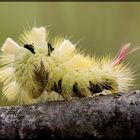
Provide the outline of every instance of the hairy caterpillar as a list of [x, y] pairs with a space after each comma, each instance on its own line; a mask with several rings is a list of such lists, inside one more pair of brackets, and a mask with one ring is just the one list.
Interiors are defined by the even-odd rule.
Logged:
[[48, 32], [44, 27], [36, 28], [35, 27], [30, 30], [25, 32], [20, 36], [21, 45], [19, 45], [10, 38], [7, 38], [3, 45], [1, 49], [0, 56], [0, 79], [3, 84], [3, 90], [2, 94], [10, 101], [14, 100], [18, 100], [20, 104], [27, 104], [41, 102], [45, 102], [51, 100], [61, 100], [66, 99], [66, 100], [77, 97], [82, 98], [80, 97], [94, 96], [99, 94], [105, 91], [105, 94], [114, 93], [121, 91], [129, 90], [130, 87], [133, 86], [133, 81], [135, 80], [133, 72], [125, 65], [121, 64], [121, 62], [125, 57], [128, 52], [128, 50], [130, 43], [124, 45], [115, 59], [108, 56], [102, 58], [92, 57], [86, 56], [81, 53], [75, 48], [75, 44], [73, 44], [68, 40], [64, 38], [56, 38], [51, 41], [48, 38]]

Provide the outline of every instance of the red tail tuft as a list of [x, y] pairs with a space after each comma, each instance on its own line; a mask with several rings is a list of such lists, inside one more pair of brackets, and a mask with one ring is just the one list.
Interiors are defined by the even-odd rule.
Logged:
[[113, 60], [112, 67], [114, 67], [119, 64], [120, 64], [123, 59], [124, 59], [128, 52], [129, 48], [129, 46], [132, 44], [128, 43], [126, 44], [122, 47], [122, 48], [114, 61]]

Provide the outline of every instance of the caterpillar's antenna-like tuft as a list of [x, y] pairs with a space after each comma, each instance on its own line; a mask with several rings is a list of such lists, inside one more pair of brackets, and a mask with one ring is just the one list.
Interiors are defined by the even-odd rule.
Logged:
[[19, 51], [20, 47], [17, 43], [10, 38], [7, 38], [3, 45], [1, 49], [2, 52], [9, 54], [15, 54]]

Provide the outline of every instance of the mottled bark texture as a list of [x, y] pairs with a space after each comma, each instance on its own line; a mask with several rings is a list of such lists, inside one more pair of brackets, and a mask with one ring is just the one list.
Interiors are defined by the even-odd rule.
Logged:
[[119, 93], [114, 95], [100, 96], [93, 98], [88, 98], [76, 99], [69, 101], [59, 101], [49, 102], [45, 104], [39, 104], [20, 106], [4, 107], [0, 107], [0, 138], [41, 138], [39, 137], [48, 138], [107, 138], [133, 138], [140, 137], [140, 91], [134, 91], [130, 93]]

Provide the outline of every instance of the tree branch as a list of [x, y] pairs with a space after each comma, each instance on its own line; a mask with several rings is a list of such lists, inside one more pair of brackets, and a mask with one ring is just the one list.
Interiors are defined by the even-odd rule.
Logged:
[[100, 96], [92, 98], [88, 98], [76, 99], [69, 101], [57, 101], [49, 102], [45, 104], [39, 104], [19, 106], [14, 106], [0, 107], [0, 138], [41, 138], [39, 137], [48, 138], [133, 138], [140, 137], [140, 91], [134, 91], [126, 94], [124, 93], [119, 93], [114, 95]]

